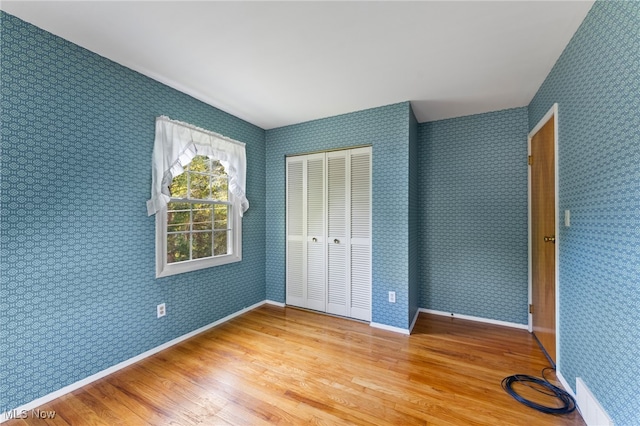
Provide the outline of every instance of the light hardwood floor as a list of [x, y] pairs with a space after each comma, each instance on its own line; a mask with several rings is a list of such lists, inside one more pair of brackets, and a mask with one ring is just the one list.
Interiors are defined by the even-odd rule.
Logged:
[[500, 384], [503, 377], [516, 373], [538, 375], [548, 363], [531, 335], [526, 331], [421, 313], [411, 336], [380, 330], [358, 322], [295, 309], [265, 305], [40, 407], [43, 411], [56, 410], [54, 420], [11, 420], [5, 426], [30, 424], [77, 425], [93, 424], [118, 425], [228, 425], [292, 424], [501, 425], [585, 425], [577, 412], [567, 416], [556, 416], [540, 413], [517, 402], [503, 391]]

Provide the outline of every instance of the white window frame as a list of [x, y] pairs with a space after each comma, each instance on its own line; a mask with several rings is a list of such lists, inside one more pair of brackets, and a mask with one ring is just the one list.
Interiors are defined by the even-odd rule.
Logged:
[[[152, 178], [151, 197], [147, 202], [147, 214], [156, 216], [156, 278], [242, 261], [242, 216], [249, 207], [249, 202], [246, 197], [246, 157], [245, 144], [214, 132], [197, 127], [190, 124], [170, 119], [165, 116], [158, 116], [156, 120], [156, 132], [152, 157]], [[228, 177], [228, 200], [222, 203], [230, 206], [231, 214], [228, 220], [232, 227], [229, 233], [232, 241], [228, 245], [229, 254], [172, 263], [167, 263], [167, 204], [172, 201], [186, 201], [172, 198], [169, 189], [173, 178], [180, 175], [196, 155], [202, 155], [219, 161], [224, 167]]]
[[167, 208], [164, 208], [157, 212], [156, 217], [156, 278], [159, 278], [231, 263], [242, 261], [242, 218], [238, 211], [238, 207], [235, 203], [234, 197], [231, 191], [228, 191], [229, 201], [216, 201], [200, 200], [196, 201], [187, 199], [175, 198], [171, 198], [170, 202], [194, 203], [201, 204], [205, 203], [214, 204], [227, 204], [231, 213], [228, 219], [231, 223], [230, 240], [228, 243], [229, 254], [189, 260], [172, 263], [167, 263]]

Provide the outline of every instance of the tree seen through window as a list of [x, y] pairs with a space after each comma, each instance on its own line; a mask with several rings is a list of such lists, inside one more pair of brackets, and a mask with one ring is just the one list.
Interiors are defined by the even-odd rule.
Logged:
[[228, 183], [228, 177], [220, 161], [203, 156], [196, 156], [181, 175], [175, 177], [170, 185], [171, 199], [167, 207], [167, 263], [172, 263], [230, 254], [231, 248], [230, 239], [231, 225], [230, 220], [232, 207], [229, 202]]

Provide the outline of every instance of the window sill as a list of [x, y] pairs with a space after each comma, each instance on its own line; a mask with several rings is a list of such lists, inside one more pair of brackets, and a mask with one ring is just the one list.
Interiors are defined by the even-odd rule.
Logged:
[[241, 255], [236, 255], [232, 254], [230, 255], [201, 259], [189, 260], [181, 262], [163, 265], [161, 270], [156, 270], [156, 278], [160, 278], [193, 271], [214, 267], [241, 261], [242, 259]]

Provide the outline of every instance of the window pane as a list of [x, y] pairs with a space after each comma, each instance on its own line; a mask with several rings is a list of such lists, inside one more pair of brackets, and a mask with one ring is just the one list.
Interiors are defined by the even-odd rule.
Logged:
[[214, 210], [215, 229], [220, 230], [224, 230], [228, 229], [229, 206], [225, 205], [215, 205]]
[[213, 176], [211, 184], [212, 195], [212, 199], [223, 201], [228, 201], [228, 178], [225, 174], [224, 176]]
[[169, 211], [174, 211], [187, 210], [187, 211], [191, 209], [191, 203], [172, 202], [168, 202], [167, 207]]
[[195, 173], [190, 173], [190, 198], [199, 199], [210, 199], [210, 177], [207, 175], [203, 175]]
[[226, 175], [226, 171], [222, 165], [218, 160], [212, 160], [212, 165], [211, 170], [213, 174], [218, 175]]
[[167, 232], [171, 233], [174, 232], [185, 232], [190, 230], [190, 223], [184, 223], [186, 224], [168, 225], [167, 226]]
[[192, 234], [193, 238], [192, 257], [193, 259], [197, 259], [212, 256], [212, 234], [209, 232], [198, 232]]
[[228, 248], [227, 238], [228, 232], [226, 231], [214, 231], [214, 255], [217, 256], [227, 254]]
[[167, 263], [173, 263], [232, 254], [231, 243], [231, 221], [232, 207], [222, 204], [214, 204], [204, 203], [197, 200], [212, 200], [229, 201], [228, 177], [224, 168], [219, 161], [210, 159], [205, 156], [195, 156], [183, 174], [174, 178], [170, 188], [172, 198], [189, 199], [188, 202], [169, 202], [167, 212]]
[[[190, 204], [186, 203], [168, 203], [167, 219], [168, 229], [169, 232], [181, 230], [189, 231], [189, 227], [188, 226], [191, 220]], [[186, 223], [187, 227], [183, 229], [173, 225], [185, 225]]]
[[189, 170], [192, 171], [210, 173], [211, 170], [210, 165], [211, 160], [205, 156], [195, 156], [189, 165]]
[[167, 263], [172, 263], [184, 261], [189, 259], [189, 233], [183, 233], [179, 234], [171, 234], [167, 235]]
[[213, 206], [209, 204], [193, 204], [193, 230], [212, 230]]
[[173, 178], [172, 182], [169, 188], [171, 196], [177, 198], [187, 198], [187, 173], [183, 173], [178, 176]]

